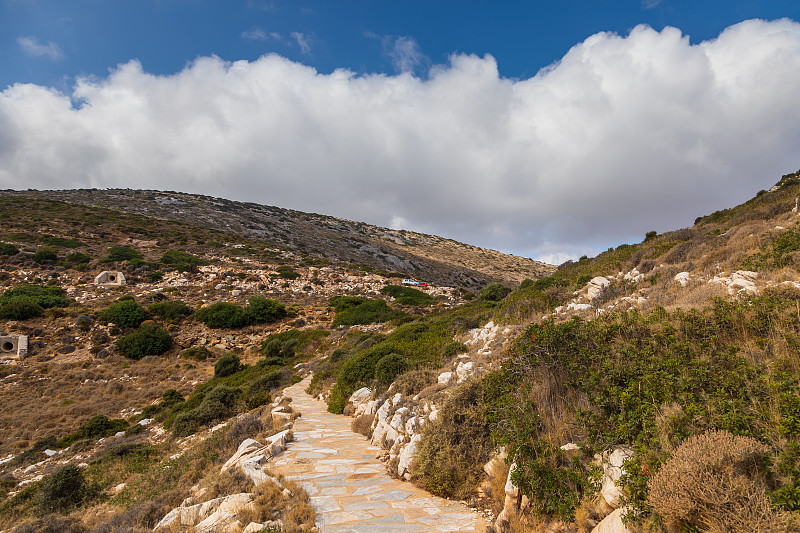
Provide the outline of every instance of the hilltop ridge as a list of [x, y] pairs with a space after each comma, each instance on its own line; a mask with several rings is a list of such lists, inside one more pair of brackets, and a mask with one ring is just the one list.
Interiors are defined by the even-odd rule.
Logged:
[[228, 233], [270, 244], [274, 247], [337, 261], [360, 264], [441, 284], [473, 289], [494, 281], [515, 284], [527, 278], [534, 279], [550, 273], [556, 268], [545, 263], [474, 246], [449, 239], [405, 230], [396, 230], [334, 217], [251, 203], [245, 203], [206, 196], [167, 191], [116, 189], [0, 191], [0, 195], [14, 198], [47, 199], [78, 205], [93, 206], [167, 220], [171, 220]]

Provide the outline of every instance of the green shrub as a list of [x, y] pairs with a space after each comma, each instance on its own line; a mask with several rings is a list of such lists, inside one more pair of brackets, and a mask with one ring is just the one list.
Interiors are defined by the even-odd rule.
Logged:
[[167, 389], [162, 395], [161, 405], [164, 407], [169, 408], [174, 406], [185, 401], [183, 396], [175, 389]]
[[478, 300], [482, 302], [498, 302], [502, 300], [511, 292], [510, 288], [506, 287], [499, 283], [491, 283], [478, 292]]
[[253, 322], [258, 323], [266, 323], [278, 320], [286, 316], [287, 312], [285, 306], [281, 303], [275, 300], [257, 296], [249, 299], [247, 310]]
[[251, 395], [280, 388], [282, 384], [287, 382], [291, 372], [286, 369], [278, 369], [268, 372], [251, 383], [248, 389], [248, 391]]
[[281, 361], [280, 364], [284, 364], [299, 352], [311, 350], [316, 342], [321, 340], [328, 336], [329, 332], [321, 330], [306, 330], [304, 331], [294, 329], [270, 335], [261, 345], [260, 352], [266, 359], [276, 359]]
[[123, 337], [115, 343], [121, 354], [131, 359], [137, 360], [149, 355], [161, 355], [169, 349], [172, 343], [172, 339], [169, 333], [163, 329], [153, 324], [143, 324], [139, 329]]
[[91, 261], [91, 257], [85, 253], [79, 252], [72, 252], [66, 256], [65, 261], [72, 264], [87, 264]]
[[52, 246], [64, 248], [77, 248], [83, 245], [83, 243], [76, 239], [51, 236], [46, 236], [42, 239], [45, 244]]
[[199, 309], [195, 314], [195, 318], [209, 327], [214, 328], [239, 328], [251, 324], [251, 317], [247, 310], [233, 303], [225, 302], [218, 302]]
[[[336, 308], [336, 314], [333, 322], [333, 326], [343, 325], [348, 326], [353, 325], [379, 323], [408, 316], [407, 314], [389, 307], [384, 300], [380, 299], [376, 300], [371, 300], [363, 298], [347, 297], [334, 297], [329, 300], [330, 304]], [[356, 300], [358, 303], [353, 305]]]
[[[204, 395], [199, 405], [192, 409], [184, 411], [177, 415], [172, 425], [173, 434], [177, 437], [183, 437], [194, 433], [203, 426], [226, 419], [235, 414], [237, 402], [241, 394], [241, 390], [223, 385], [218, 385]], [[187, 403], [192, 401], [191, 396]]]
[[19, 320], [24, 320], [29, 318], [43, 315], [43, 311], [40, 306], [32, 302], [24, 300], [16, 300], [0, 305], [0, 319]]
[[137, 327], [148, 318], [148, 312], [138, 303], [132, 299], [124, 299], [118, 301], [111, 305], [100, 314], [101, 320], [112, 323], [121, 328], [133, 328]]
[[205, 346], [194, 346], [196, 347], [191, 347], [185, 350], [180, 354], [182, 358], [192, 359], [198, 361], [203, 361], [213, 356], [211, 353]]
[[444, 347], [443, 355], [445, 358], [449, 358], [459, 354], [466, 353], [470, 352], [468, 346], [463, 343], [457, 341], [453, 341], [448, 344]]
[[47, 249], [40, 249], [36, 251], [33, 257], [33, 261], [40, 264], [44, 263], [47, 261], [57, 261], [58, 257], [57, 252], [53, 250]]
[[58, 446], [62, 448], [70, 446], [77, 441], [86, 439], [94, 441], [116, 434], [118, 432], [123, 431], [128, 427], [128, 423], [124, 420], [120, 419], [110, 419], [103, 415], [96, 415], [84, 424], [74, 433], [63, 438], [58, 441]]
[[399, 305], [418, 306], [426, 306], [431, 305], [436, 301], [429, 295], [416, 289], [409, 287], [394, 285], [386, 285], [380, 293], [393, 297], [395, 302]]
[[232, 353], [227, 353], [220, 358], [216, 363], [214, 369], [214, 373], [215, 377], [225, 377], [233, 374], [240, 370], [241, 364], [239, 357]]
[[402, 355], [395, 353], [391, 353], [382, 357], [375, 365], [375, 379], [379, 382], [385, 385], [391, 384], [397, 376], [408, 370], [408, 365], [405, 359]]
[[4, 255], [9, 256], [16, 255], [20, 251], [17, 247], [10, 243], [0, 242], [0, 255]]
[[27, 301], [35, 304], [44, 309], [56, 307], [65, 307], [69, 305], [71, 301], [65, 296], [65, 292], [61, 287], [30, 284], [23, 284], [11, 289], [6, 290], [0, 297], [0, 305], [6, 304], [15, 301]]
[[64, 512], [78, 505], [83, 501], [86, 490], [85, 481], [83, 473], [77, 466], [69, 464], [61, 467], [40, 481], [37, 499], [39, 509], [45, 513], [56, 512]]
[[292, 269], [291, 267], [285, 265], [281, 265], [276, 269], [280, 278], [292, 280], [299, 278], [300, 274]]
[[191, 315], [192, 309], [184, 302], [180, 300], [173, 300], [153, 303], [148, 306], [148, 311], [153, 314], [160, 317], [166, 321], [172, 323], [177, 323], [182, 317]]
[[143, 257], [139, 251], [129, 246], [115, 246], [108, 249], [107, 256], [102, 262], [112, 262], [135, 261], [142, 261]]
[[181, 272], [191, 272], [196, 270], [197, 266], [209, 264], [208, 262], [189, 253], [183, 251], [171, 250], [162, 255], [160, 262], [174, 267]]

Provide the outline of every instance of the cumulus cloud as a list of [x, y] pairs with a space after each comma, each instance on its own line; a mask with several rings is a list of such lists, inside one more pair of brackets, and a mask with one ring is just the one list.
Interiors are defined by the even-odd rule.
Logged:
[[574, 46], [561, 60], [526, 80], [501, 78], [493, 57], [456, 54], [421, 78], [408, 73], [360, 75], [342, 69], [326, 74], [276, 55], [231, 63], [204, 56], [174, 75], [157, 76], [144, 72], [136, 60], [119, 66], [105, 79], [80, 79], [70, 94], [37, 85], [16, 84], [0, 94], [0, 185], [13, 188], [127, 187], [181, 190], [334, 215], [388, 226], [413, 225], [414, 229], [522, 255], [558, 261], [641, 239], [648, 230], [662, 231], [690, 225], [695, 217], [745, 200], [799, 166], [800, 133], [800, 23], [752, 20], [730, 27], [715, 39], [694, 45], [674, 27], [659, 32], [641, 25], [625, 36], [601, 32]]
[[268, 39], [267, 33], [263, 30], [259, 28], [254, 28], [250, 30], [244, 31], [241, 35], [241, 37], [247, 40], [264, 41]]
[[36, 37], [30, 36], [22, 36], [17, 39], [17, 42], [23, 51], [28, 55], [34, 57], [46, 57], [53, 61], [57, 61], [64, 58], [64, 54], [62, 50], [57, 44], [49, 41], [44, 44], [40, 43]]

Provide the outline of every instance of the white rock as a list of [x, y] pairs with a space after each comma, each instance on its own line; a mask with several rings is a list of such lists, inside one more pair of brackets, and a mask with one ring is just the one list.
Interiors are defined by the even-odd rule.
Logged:
[[629, 529], [624, 525], [623, 518], [626, 513], [626, 509], [620, 508], [614, 511], [603, 519], [592, 531], [592, 533], [631, 533]]
[[679, 273], [674, 276], [674, 281], [678, 282], [681, 286], [685, 286], [688, 284], [690, 277], [690, 273], [685, 271]]
[[449, 385], [453, 378], [453, 373], [451, 372], [442, 372], [438, 377], [437, 381], [440, 385], [441, 384]]
[[405, 446], [402, 452], [399, 456], [398, 469], [398, 476], [405, 479], [410, 479], [411, 475], [410, 470], [412, 461], [415, 454], [417, 453], [418, 445], [422, 438], [421, 434], [417, 434], [412, 437], [408, 445]]
[[243, 533], [257, 533], [263, 530], [265, 526], [264, 524], [253, 522], [252, 522], [246, 526], [242, 532]]
[[600, 276], [592, 279], [587, 285], [587, 299], [591, 301], [598, 297], [602, 292], [604, 288], [610, 285], [610, 281], [604, 277]]
[[519, 495], [519, 488], [513, 483], [512, 478], [512, 474], [516, 468], [516, 463], [512, 463], [507, 476], [507, 479], [504, 490], [507, 496], [511, 496], [515, 498]]
[[577, 444], [573, 443], [569, 443], [559, 447], [565, 454], [569, 458], [578, 457], [581, 452], [580, 448]]
[[624, 463], [634, 455], [632, 449], [621, 447], [615, 449], [610, 453], [605, 453], [602, 465], [603, 470], [601, 494], [610, 507], [615, 509], [620, 506], [623, 495], [622, 488], [617, 486], [617, 483], [624, 473]]
[[364, 387], [354, 392], [349, 398], [349, 402], [352, 403], [355, 408], [355, 416], [357, 417], [365, 413], [370, 402], [372, 392], [368, 387]]
[[474, 373], [474, 364], [472, 361], [466, 362], [461, 361], [458, 365], [456, 371], [458, 378], [458, 383], [461, 383], [471, 375]]

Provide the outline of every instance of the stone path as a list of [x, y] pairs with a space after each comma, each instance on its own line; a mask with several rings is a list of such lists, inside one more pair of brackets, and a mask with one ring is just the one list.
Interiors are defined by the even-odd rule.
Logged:
[[317, 526], [322, 533], [364, 533], [467, 532], [484, 533], [485, 523], [480, 516], [462, 504], [436, 497], [409, 483], [391, 478], [386, 472], [385, 465], [374, 457], [379, 448], [370, 445], [365, 437], [350, 430], [351, 418], [327, 413], [325, 403], [314, 399], [304, 392], [311, 378], [285, 389], [284, 395], [292, 396], [292, 407], [303, 415], [296, 420], [293, 430], [294, 440], [283, 454], [277, 457], [272, 467], [289, 479], [300, 482], [311, 497], [311, 503], [317, 514]]

